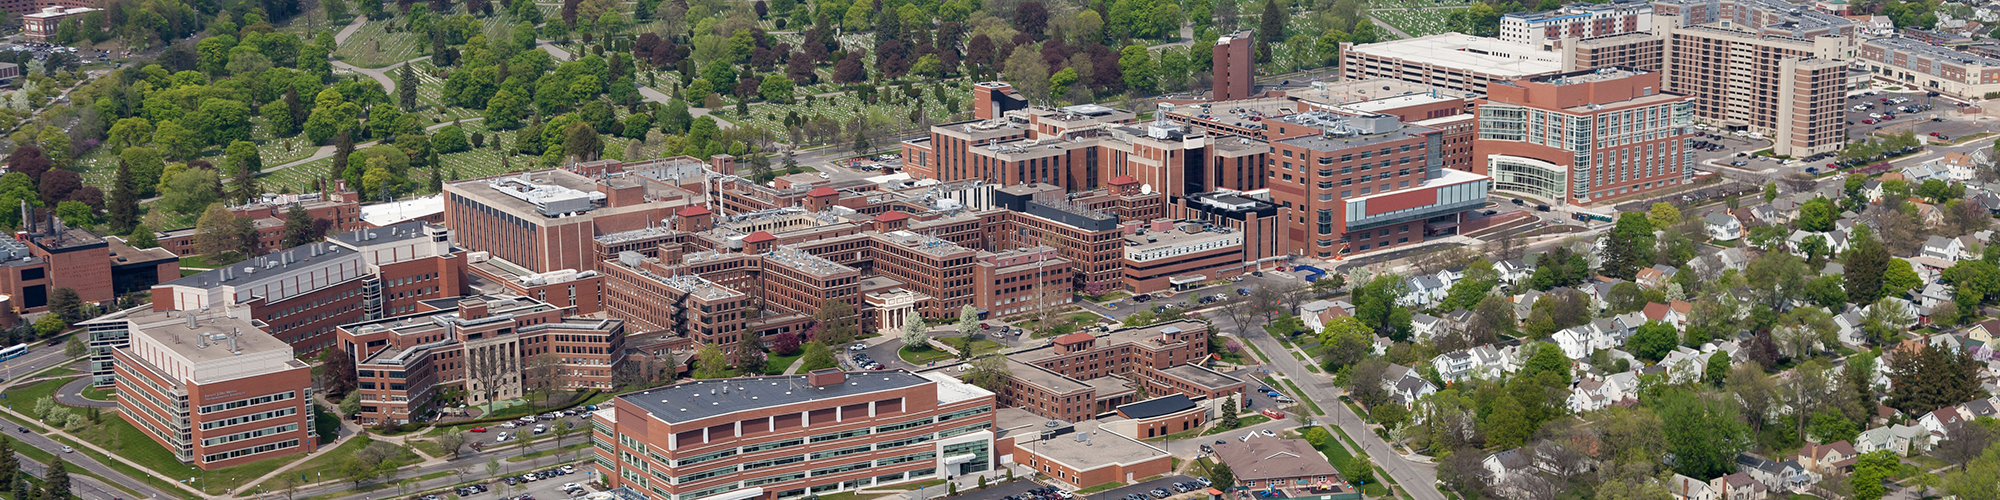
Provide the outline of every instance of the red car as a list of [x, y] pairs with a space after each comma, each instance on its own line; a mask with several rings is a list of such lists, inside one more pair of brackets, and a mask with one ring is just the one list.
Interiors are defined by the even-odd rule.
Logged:
[[1882, 120], [1885, 121], [1892, 120], [1896, 118], [1896, 116], [1892, 114], [1887, 114], [1883, 115]]
[[487, 429], [484, 427], [475, 427], [471, 429], [470, 428], [471, 432], [481, 432], [479, 433], [487, 432]]
[[1864, 124], [1873, 124], [1877, 122], [1873, 119], [1863, 119], [1862, 122]]

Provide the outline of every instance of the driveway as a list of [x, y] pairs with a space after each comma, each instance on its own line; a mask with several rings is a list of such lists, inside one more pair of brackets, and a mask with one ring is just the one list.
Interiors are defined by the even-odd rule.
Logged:
[[54, 396], [57, 402], [64, 405], [78, 407], [115, 408], [119, 405], [114, 401], [102, 401], [85, 398], [80, 393], [94, 382], [92, 377], [85, 376], [75, 379], [61, 387]]

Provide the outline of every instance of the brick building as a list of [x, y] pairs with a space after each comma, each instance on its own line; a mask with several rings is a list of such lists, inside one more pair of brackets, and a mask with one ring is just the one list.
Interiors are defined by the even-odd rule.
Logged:
[[1, 8], [20, 15], [22, 23], [22, 32], [30, 42], [51, 43], [56, 37], [61, 23], [66, 21], [82, 22], [82, 17], [100, 9], [84, 6], [70, 6], [69, 3], [81, 3], [72, 1], [55, 2], [31, 13], [25, 13], [10, 3], [0, 3]]
[[185, 463], [210, 470], [315, 450], [314, 407], [309, 403], [313, 385], [310, 365], [295, 359], [292, 347], [262, 331], [263, 321], [236, 317], [240, 310], [211, 313], [191, 311], [157, 311], [141, 306], [82, 323], [93, 335], [122, 336], [129, 344], [113, 349], [115, 386], [120, 397], [119, 416]]
[[1693, 97], [1663, 91], [1660, 73], [1618, 68], [1602, 68], [1520, 80], [1491, 86], [1487, 98], [1479, 101], [1478, 114], [1481, 125], [1474, 155], [1485, 160], [1498, 190], [1516, 192], [1557, 203], [1582, 205], [1609, 198], [1679, 186], [1692, 180], [1695, 157], [1685, 147], [1693, 132]]
[[[283, 249], [283, 237], [290, 208], [296, 206], [303, 209], [324, 234], [338, 234], [375, 227], [363, 220], [359, 197], [345, 186], [344, 181], [338, 181], [332, 195], [324, 197], [317, 193], [295, 194], [265, 194], [258, 202], [226, 208], [235, 216], [249, 219], [256, 234], [255, 251], [261, 255]], [[160, 247], [184, 257], [198, 254], [194, 244], [197, 228], [183, 228], [156, 232], [155, 238]]]
[[610, 488], [629, 487], [651, 498], [694, 500], [769, 500], [821, 495], [867, 487], [986, 473], [996, 468], [1000, 458], [994, 445], [994, 394], [940, 373], [914, 374], [906, 371], [844, 372], [829, 368], [811, 374], [695, 381], [622, 395], [591, 416], [597, 471]]
[[1960, 51], [1902, 38], [1879, 38], [1862, 42], [1859, 56], [1872, 74], [1919, 88], [1948, 94], [1965, 99], [1977, 99], [2000, 90], [2000, 58]]
[[[565, 308], [523, 297], [481, 296], [425, 300], [417, 313], [341, 325], [338, 331], [338, 348], [355, 359], [361, 423], [372, 424], [386, 420], [402, 424], [437, 411], [454, 411], [433, 407], [446, 387], [463, 388], [467, 405], [482, 405], [491, 401], [519, 398], [535, 390], [561, 391], [613, 389], [612, 377], [622, 361], [625, 329], [621, 320], [567, 316]], [[535, 380], [548, 380], [548, 386], [531, 387]]]
[[179, 258], [159, 249], [136, 249], [115, 237], [100, 237], [83, 229], [66, 227], [50, 210], [30, 209], [29, 220], [13, 239], [0, 239], [0, 257], [6, 260], [0, 267], [0, 293], [5, 295], [6, 319], [0, 321], [8, 324], [20, 314], [46, 311], [50, 298], [57, 288], [66, 287], [75, 290], [84, 302], [101, 303], [115, 300], [117, 296], [141, 291], [159, 282], [179, 277]]
[[1208, 331], [1201, 323], [1185, 320], [1138, 327], [1123, 328], [1100, 334], [1080, 332], [1058, 337], [1045, 347], [1011, 353], [1008, 357], [1011, 372], [1007, 387], [998, 394], [1002, 405], [1018, 407], [1049, 418], [1079, 422], [1135, 401], [1139, 386], [1145, 387], [1147, 395], [1182, 394], [1201, 400], [1241, 397], [1244, 381], [1199, 366], [1208, 356]]
[[1579, 3], [1567, 4], [1555, 10], [1536, 12], [1508, 13], [1501, 16], [1499, 38], [1504, 41], [1538, 46], [1546, 50], [1560, 49], [1565, 38], [1596, 38], [1651, 30], [1653, 10], [1650, 0], [1627, 0], [1602, 4]]
[[1255, 91], [1254, 80], [1255, 69], [1254, 48], [1256, 42], [1250, 30], [1245, 29], [1221, 36], [1213, 47], [1212, 61], [1213, 89], [1210, 102], [1219, 102], [1250, 98]]
[[591, 270], [598, 263], [590, 258], [595, 236], [645, 228], [667, 218], [688, 200], [673, 197], [677, 190], [629, 176], [595, 179], [566, 170], [557, 169], [511, 174], [505, 176], [448, 183], [445, 187], [445, 225], [458, 233], [458, 243], [471, 251], [482, 251], [536, 273], [566, 269]]
[[250, 316], [266, 323], [268, 333], [286, 341], [301, 353], [313, 354], [334, 344], [336, 327], [347, 323], [418, 312], [420, 301], [461, 295], [466, 256], [451, 245], [451, 230], [421, 222], [411, 222], [385, 228], [357, 231], [328, 237], [328, 241], [313, 243], [163, 283], [152, 288], [153, 309], [186, 311], [225, 307], [249, 307]]

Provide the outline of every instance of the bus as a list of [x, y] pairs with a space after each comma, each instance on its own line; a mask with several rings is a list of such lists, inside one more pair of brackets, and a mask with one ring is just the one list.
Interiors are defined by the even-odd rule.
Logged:
[[30, 345], [24, 343], [3, 349], [0, 349], [0, 361], [9, 360], [27, 353]]

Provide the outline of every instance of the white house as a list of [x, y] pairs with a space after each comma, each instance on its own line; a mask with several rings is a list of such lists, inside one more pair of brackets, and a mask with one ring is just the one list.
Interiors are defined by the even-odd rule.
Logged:
[[1710, 213], [1703, 218], [1708, 235], [1712, 240], [1721, 241], [1734, 241], [1741, 237], [1743, 230], [1742, 224], [1735, 216], [1723, 211], [1716, 211]]
[[1382, 383], [1385, 390], [1389, 391], [1392, 399], [1398, 404], [1407, 407], [1426, 396], [1437, 391], [1436, 386], [1423, 378], [1411, 368], [1398, 365], [1391, 364], [1385, 373]]
[[1675, 500], [1720, 500], [1716, 491], [1708, 482], [1675, 473], [1669, 480], [1667, 486], [1670, 493]]
[[1906, 456], [1913, 452], [1928, 451], [1930, 433], [1922, 427], [1897, 424], [1876, 427], [1864, 431], [1857, 436], [1853, 443], [1856, 453], [1869, 453], [1879, 451], [1888, 451], [1901, 456]]
[[1451, 284], [1441, 280], [1436, 275], [1424, 275], [1406, 279], [1407, 294], [1399, 301], [1402, 305], [1419, 308], [1426, 308], [1435, 303], [1442, 300], [1448, 293]]
[[1509, 283], [1517, 283], [1531, 277], [1535, 267], [1527, 265], [1522, 259], [1514, 258], [1494, 263], [1494, 268], [1500, 280]]
[[1956, 407], [1943, 407], [1926, 414], [1919, 418], [1918, 424], [1933, 435], [1943, 438], [1949, 438], [1950, 433], [1963, 425], [1966, 421]]
[[1955, 238], [1947, 238], [1939, 236], [1930, 236], [1923, 245], [1920, 251], [1920, 255], [1950, 262], [1956, 262], [1965, 259], [1965, 248], [1961, 241]]
[[1628, 371], [1603, 377], [1587, 376], [1575, 386], [1567, 402], [1569, 409], [1574, 413], [1600, 410], [1629, 398], [1636, 398], [1639, 390], [1639, 378], [1636, 372]]
[[1440, 318], [1423, 313], [1414, 313], [1411, 318], [1412, 334], [1417, 340], [1428, 340], [1444, 329], [1444, 321]]

